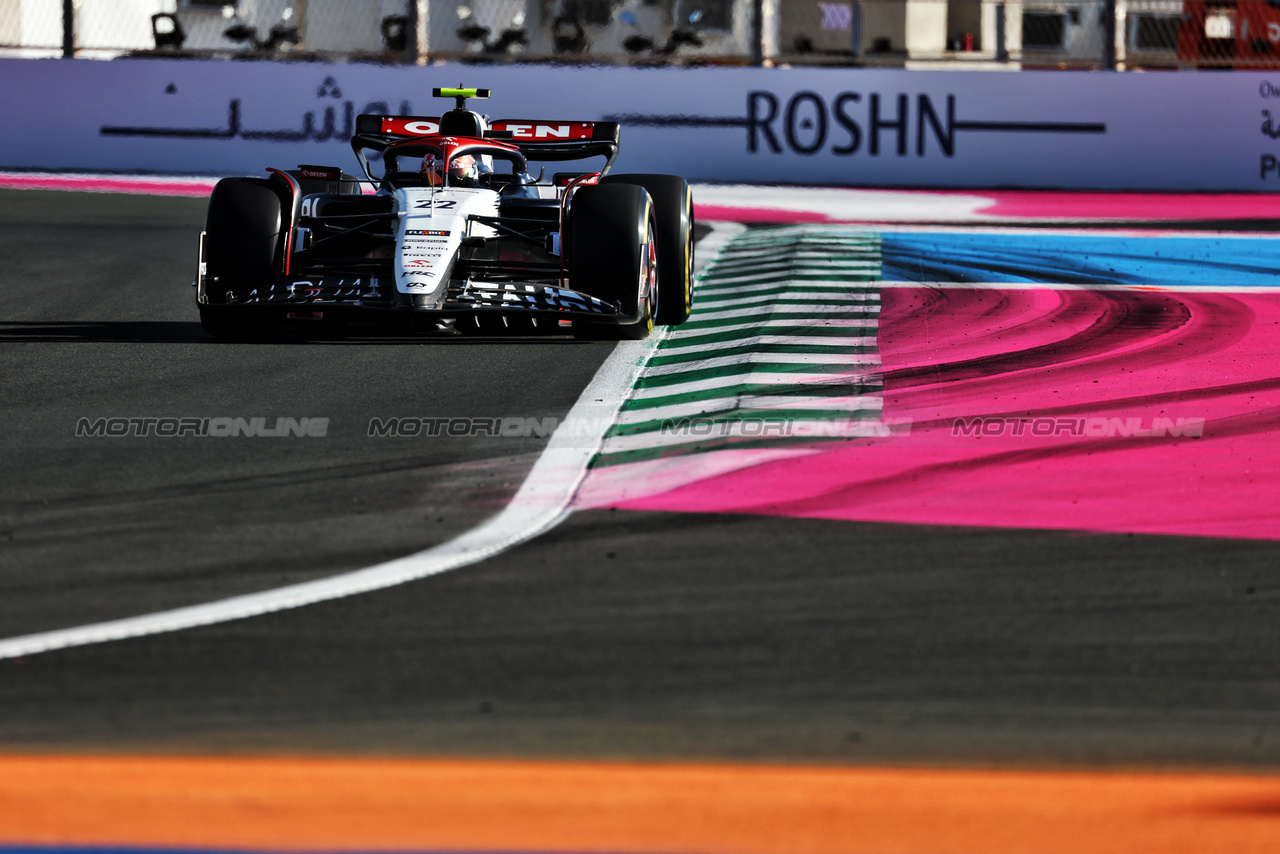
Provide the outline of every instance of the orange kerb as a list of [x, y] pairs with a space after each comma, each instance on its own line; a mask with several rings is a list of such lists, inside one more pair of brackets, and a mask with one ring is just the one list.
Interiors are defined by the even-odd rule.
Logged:
[[37, 757], [0, 757], [0, 843], [223, 847], [281, 850], [660, 852], [747, 854], [826, 854], [830, 852], [875, 852], [879, 854], [1147, 854], [1202, 854], [1280, 851], [1280, 779], [1258, 776], [1103, 773], [1071, 773], [708, 765], [492, 761], [230, 758]]

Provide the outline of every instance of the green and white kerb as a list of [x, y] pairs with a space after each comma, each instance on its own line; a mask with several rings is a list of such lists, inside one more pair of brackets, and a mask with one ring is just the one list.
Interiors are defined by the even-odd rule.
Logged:
[[598, 467], [731, 448], [759, 447], [887, 434], [882, 421], [882, 388], [876, 339], [880, 306], [879, 289], [871, 284], [880, 278], [880, 241], [877, 235], [842, 226], [798, 226], [747, 230], [733, 238], [697, 279], [693, 314], [660, 343], [642, 371], [592, 466]]

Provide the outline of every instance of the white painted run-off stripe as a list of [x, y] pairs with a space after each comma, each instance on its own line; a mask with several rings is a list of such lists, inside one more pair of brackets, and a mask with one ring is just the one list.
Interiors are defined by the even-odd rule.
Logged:
[[821, 301], [836, 299], [847, 301], [874, 301], [879, 299], [879, 293], [865, 293], [851, 292], [847, 287], [833, 286], [826, 288], [811, 287], [804, 292], [793, 292], [794, 283], [786, 282], [754, 286], [744, 286], [719, 292], [712, 290], [704, 291], [701, 295], [702, 302], [739, 301], [744, 294], [751, 299], [759, 299], [763, 297], [782, 296], [790, 300]]
[[[878, 329], [878, 321], [873, 318], [860, 319], [834, 318], [809, 319], [783, 318], [771, 318], [745, 323], [710, 325], [704, 328], [690, 329], [679, 327], [689, 335], [708, 335], [745, 330], [755, 330], [763, 335], [773, 330], [786, 329], [788, 335], [799, 329], [815, 329], [814, 341], [820, 342], [823, 336], [816, 334], [816, 330], [853, 328]], [[687, 325], [693, 323], [692, 318]]]
[[[632, 400], [646, 400], [673, 397], [712, 390], [755, 385], [849, 385], [848, 375], [827, 372], [818, 373], [787, 372], [772, 374], [735, 374], [673, 384], [640, 388], [635, 390], [632, 396]], [[874, 367], [880, 364], [878, 356], [867, 360], [867, 366]]]
[[[777, 366], [776, 371], [792, 373], [783, 367], [795, 364], [812, 364], [823, 361], [811, 354], [750, 352], [743, 354], [715, 357], [693, 362], [687, 362], [650, 366], [645, 373], [645, 377], [656, 377], [674, 374], [685, 374], [696, 375], [709, 369], [750, 365], [753, 372], [768, 372], [775, 369], [770, 366]], [[828, 362], [836, 368], [843, 366], [858, 366], [869, 364], [871, 360], [861, 360], [861, 353], [851, 357], [842, 358], [837, 362]]]
[[844, 410], [881, 410], [884, 404], [879, 396], [849, 396], [833, 397], [811, 396], [773, 396], [743, 395], [736, 397], [724, 397], [684, 403], [675, 403], [667, 406], [624, 410], [619, 417], [619, 424], [639, 424], [657, 420], [704, 415], [713, 415], [742, 409], [757, 410], [779, 409]]
[[800, 251], [792, 248], [781, 252], [765, 253], [747, 253], [733, 252], [724, 256], [717, 265], [717, 270], [748, 265], [785, 267], [792, 265], [841, 265], [874, 267], [881, 262], [873, 259], [839, 257], [830, 251]]
[[874, 269], [882, 263], [877, 260], [852, 259], [833, 257], [828, 253], [789, 253], [782, 259], [768, 259], [760, 257], [728, 257], [718, 262], [712, 277], [722, 275], [726, 270], [735, 272], [745, 269], [755, 270], [763, 273], [796, 268], [819, 270], [853, 268]]
[[844, 352], [839, 348], [858, 347], [876, 347], [877, 339], [871, 336], [851, 337], [828, 337], [755, 335], [733, 340], [708, 343], [671, 343], [672, 339], [657, 354], [658, 359], [664, 356], [684, 356], [692, 353], [711, 352], [719, 350], [746, 347], [779, 346], [784, 347], [820, 347], [829, 348], [834, 352]]
[[[834, 304], [824, 302], [811, 305], [795, 306], [783, 306], [764, 315], [768, 319], [781, 320], [790, 318], [801, 319], [813, 319], [813, 315], [834, 315], [847, 316], [853, 314], [877, 314], [881, 307], [877, 304], [855, 303]], [[696, 322], [710, 321], [743, 317], [762, 316], [759, 306], [705, 312], [697, 315]]]
[[[759, 438], [782, 434], [800, 438], [840, 438], [883, 437], [892, 435], [894, 427], [879, 421], [880, 411], [867, 412], [864, 419], [860, 413], [849, 413], [847, 418], [790, 419], [771, 423], [766, 419], [750, 419], [740, 422]], [[744, 432], [732, 426], [736, 423], [730, 420], [716, 423], [729, 426], [723, 428], [713, 427], [704, 435], [698, 435], [697, 429], [681, 434], [679, 426], [674, 426], [664, 435], [659, 431], [610, 436], [606, 447], [609, 455], [658, 449], [668, 452], [692, 447], [699, 452], [704, 450], [701, 445], [711, 439], [726, 435], [744, 436]]]
[[[789, 293], [756, 296], [751, 299], [725, 303], [742, 310], [757, 309], [764, 307], [777, 307], [782, 310], [799, 311], [834, 311], [835, 307], [846, 306], [852, 310], [879, 311], [879, 304], [857, 299], [858, 295], [840, 295], [807, 293], [794, 295]], [[701, 316], [711, 316], [709, 312]]]
[[837, 270], [808, 270], [791, 265], [786, 268], [772, 271], [753, 271], [740, 274], [724, 273], [707, 279], [707, 286], [717, 288], [733, 285], [752, 283], [776, 283], [787, 280], [781, 277], [798, 277], [807, 273], [814, 276], [828, 277], [818, 281], [830, 282], [835, 280], [830, 277], [834, 274], [842, 274], [857, 277], [856, 281], [867, 281], [879, 271], [879, 265], [872, 267], [850, 267]]

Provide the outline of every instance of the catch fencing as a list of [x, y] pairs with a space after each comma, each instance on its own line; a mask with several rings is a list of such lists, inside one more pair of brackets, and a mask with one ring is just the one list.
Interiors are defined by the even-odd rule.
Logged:
[[808, 65], [1038, 69], [1215, 68], [1280, 68], [1280, 0], [0, 0], [0, 55], [100, 57], [155, 56], [424, 64], [435, 61], [588, 63], [646, 65]]

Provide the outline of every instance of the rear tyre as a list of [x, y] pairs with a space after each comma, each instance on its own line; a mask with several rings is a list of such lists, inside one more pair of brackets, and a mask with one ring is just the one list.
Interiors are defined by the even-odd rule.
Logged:
[[204, 244], [205, 276], [199, 304], [202, 326], [208, 334], [216, 337], [263, 341], [277, 334], [284, 323], [285, 309], [230, 305], [257, 288], [266, 286], [276, 280], [284, 249], [288, 189], [272, 182], [251, 178], [227, 178], [218, 182], [211, 196], [206, 220]]
[[693, 299], [694, 217], [691, 191], [686, 180], [678, 176], [657, 174], [621, 174], [604, 176], [601, 184], [631, 184], [643, 187], [652, 199], [658, 228], [656, 241], [659, 273], [659, 299], [655, 322], [661, 325], [679, 325], [689, 317]]
[[608, 338], [643, 339], [653, 331], [655, 313], [660, 303], [656, 236], [657, 230], [652, 201], [644, 189], [638, 185], [617, 184], [584, 187], [575, 193], [571, 206], [570, 282], [573, 288], [603, 301], [616, 305], [624, 316], [635, 319], [620, 325], [574, 323], [575, 336], [589, 339]]

